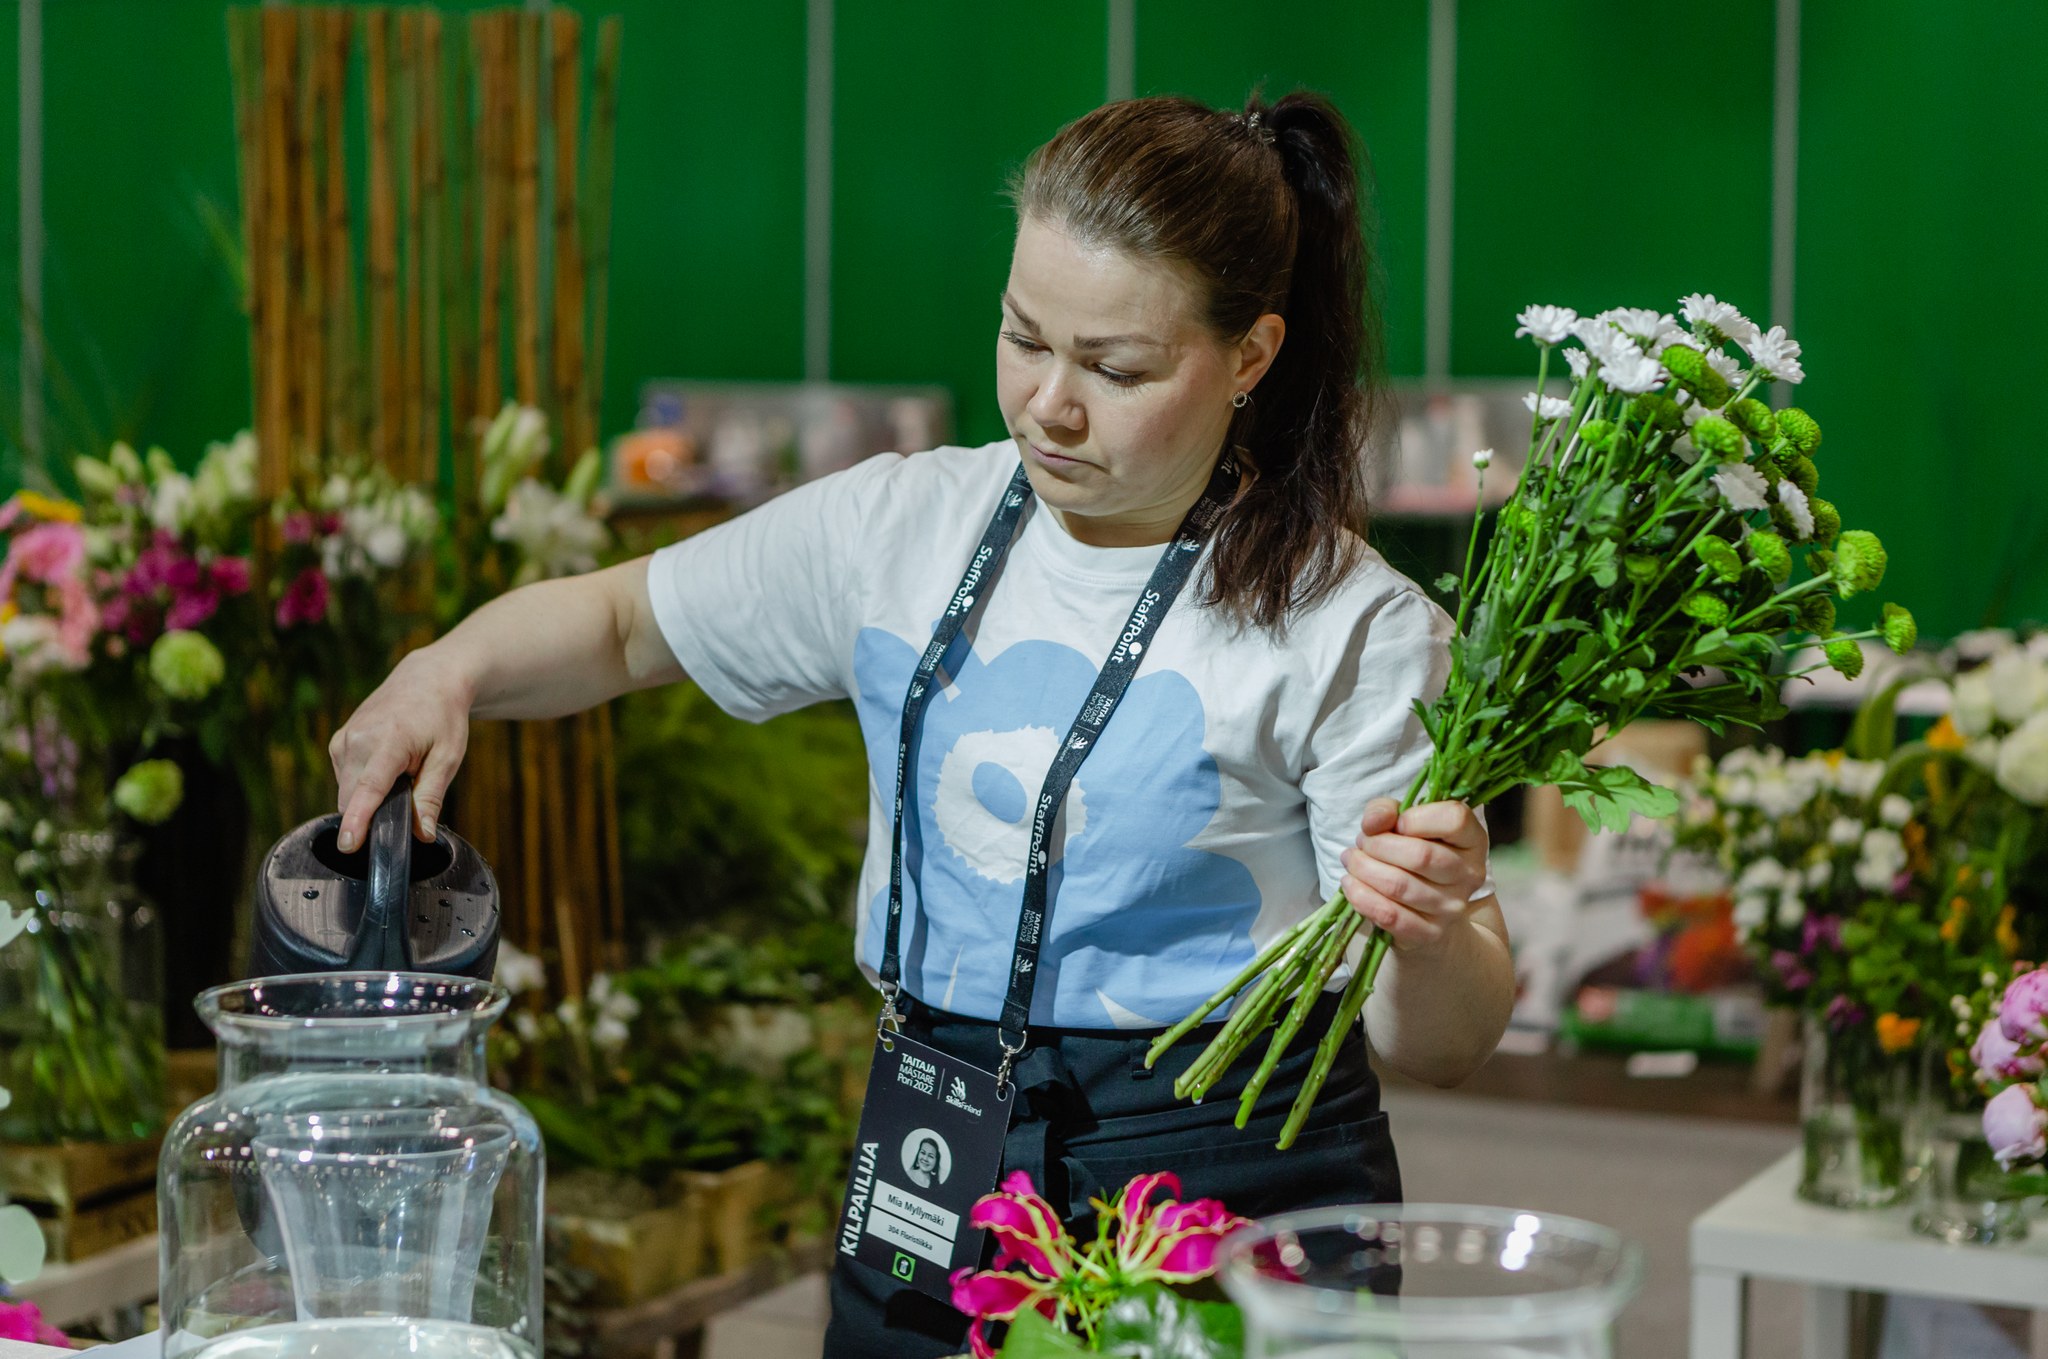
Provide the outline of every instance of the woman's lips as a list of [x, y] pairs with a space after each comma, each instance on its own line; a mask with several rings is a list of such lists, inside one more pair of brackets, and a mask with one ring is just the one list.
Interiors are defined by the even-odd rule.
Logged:
[[1033, 442], [1027, 441], [1027, 446], [1044, 462], [1053, 466], [1075, 466], [1082, 465], [1082, 460], [1048, 449]]

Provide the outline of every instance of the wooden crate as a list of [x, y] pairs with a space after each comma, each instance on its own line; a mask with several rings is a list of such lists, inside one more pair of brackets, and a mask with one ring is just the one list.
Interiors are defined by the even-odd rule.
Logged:
[[76, 1261], [156, 1231], [156, 1181], [161, 1137], [123, 1142], [70, 1142], [47, 1145], [10, 1145], [0, 1150], [0, 1184], [8, 1198], [31, 1210], [43, 1228], [52, 1261]]
[[49, 1259], [58, 1262], [77, 1262], [156, 1232], [158, 1221], [156, 1191], [154, 1185], [82, 1206], [59, 1209], [47, 1205], [25, 1204], [36, 1217], [47, 1241]]
[[671, 1290], [706, 1273], [708, 1256], [707, 1221], [701, 1194], [693, 1187], [683, 1188], [676, 1202], [619, 1219], [556, 1213], [549, 1214], [550, 1229], [561, 1246], [567, 1263], [593, 1275], [592, 1300], [605, 1307], [630, 1305]]

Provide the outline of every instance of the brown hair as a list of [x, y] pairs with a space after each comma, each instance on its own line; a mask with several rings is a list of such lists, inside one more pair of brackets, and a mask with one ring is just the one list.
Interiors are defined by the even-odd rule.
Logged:
[[1367, 283], [1371, 259], [1362, 228], [1359, 178], [1365, 159], [1350, 125], [1326, 99], [1297, 91], [1269, 106], [1255, 93], [1242, 113], [1226, 113], [1174, 95], [1107, 104], [1067, 125], [1029, 157], [1010, 187], [1018, 212], [1056, 225], [1078, 240], [1185, 267], [1206, 293], [1206, 321], [1228, 343], [1241, 339], [1261, 314], [1278, 313], [1288, 323], [1285, 341], [1247, 406], [1235, 414], [1228, 439], [1254, 475], [1216, 530], [1203, 601], [1260, 627], [1281, 631], [1289, 616], [1328, 595], [1353, 566], [1368, 514], [1362, 451], [1379, 408], [1380, 326]]

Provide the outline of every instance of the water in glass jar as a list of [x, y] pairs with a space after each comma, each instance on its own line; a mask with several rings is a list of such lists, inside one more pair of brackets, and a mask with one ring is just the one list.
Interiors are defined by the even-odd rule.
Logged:
[[234, 1332], [205, 1347], [194, 1359], [536, 1359], [536, 1348], [497, 1329], [449, 1321], [402, 1318], [359, 1318], [270, 1325]]

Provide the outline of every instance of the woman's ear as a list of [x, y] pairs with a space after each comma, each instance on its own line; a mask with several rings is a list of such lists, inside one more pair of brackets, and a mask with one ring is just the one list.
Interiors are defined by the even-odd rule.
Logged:
[[1251, 391], [1263, 377], [1277, 355], [1284, 340], [1286, 325], [1284, 318], [1274, 313], [1266, 313], [1257, 319], [1237, 345], [1237, 365], [1233, 384], [1238, 390]]

